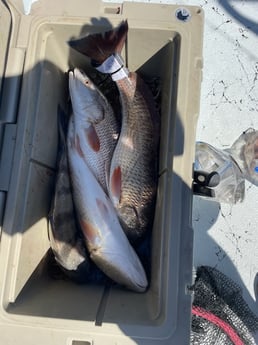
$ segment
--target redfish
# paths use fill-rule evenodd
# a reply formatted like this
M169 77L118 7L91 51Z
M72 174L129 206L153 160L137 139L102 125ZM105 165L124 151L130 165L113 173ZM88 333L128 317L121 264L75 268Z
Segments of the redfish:
M73 194L78 222L83 233L90 257L99 268L110 278L114 281L132 290L139 292L145 292L148 283L144 269L139 259L134 250L131 246L122 229L117 216L115 208L110 200L86 163L81 148L82 144L76 134L74 115L70 120L67 140L69 163L73 190Z
M160 118L151 92L140 76L136 73L128 71L120 55L126 39L129 25L124 21L115 29L108 31L103 34L94 34L69 42L71 47L92 59L94 65L100 72L110 73L118 88L122 110L122 118L121 131L112 158L107 188L110 197L118 213L120 221L129 239L133 242L142 237L152 227L157 189L158 173L158 158L160 123Z
M97 87L85 73L77 68L69 72L69 87L74 117L74 126L75 126L77 146L80 141L80 149L87 164L105 191L107 191L107 177L106 173L110 168L110 164L113 152L118 139L119 127L112 108L107 100Z

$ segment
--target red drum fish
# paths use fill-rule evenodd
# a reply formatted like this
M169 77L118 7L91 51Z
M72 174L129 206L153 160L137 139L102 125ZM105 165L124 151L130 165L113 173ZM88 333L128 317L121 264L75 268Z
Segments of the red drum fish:
M78 221L86 241L85 241L91 258L98 267L110 278L116 282L132 290L139 292L145 292L148 283L144 269L137 255L127 239L119 222L114 206L110 200L86 163L84 157L82 150L82 144L76 132L74 115L70 119L67 142L69 162L73 191L74 200Z
M120 54L126 40L128 29L127 21L123 21L116 29L108 31L103 34L93 34L77 40L68 42L72 48L91 58L94 65L100 72L110 73L119 90L122 113L121 131L112 158L108 182L108 193L118 213L119 218L125 232L131 242L143 237L152 226L154 213L158 176L158 155L160 124L160 118L151 91L137 73L130 72L124 67L124 63Z
M80 142L84 158L86 160L87 164L106 192L107 190L106 182L107 182L106 170L107 172L110 168L111 159L118 137L119 127L112 108L108 101L100 91L85 73L77 68L69 72L69 87L74 117L74 124L76 132L76 140Z

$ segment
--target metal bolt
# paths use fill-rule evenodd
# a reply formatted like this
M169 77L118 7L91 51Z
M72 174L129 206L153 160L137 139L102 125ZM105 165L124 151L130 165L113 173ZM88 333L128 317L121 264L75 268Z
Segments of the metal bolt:
M188 9L184 8L178 8L175 13L177 19L181 21L186 22L190 20L191 16L190 11Z

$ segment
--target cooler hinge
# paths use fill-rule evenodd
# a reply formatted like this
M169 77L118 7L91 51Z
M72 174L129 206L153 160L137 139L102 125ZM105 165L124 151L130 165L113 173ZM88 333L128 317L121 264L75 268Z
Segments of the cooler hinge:
M1 226L4 212L5 202L6 197L9 186L12 168L16 136L16 125L21 83L23 72L25 53L24 49L14 48L9 49L8 56L4 79L2 84L0 108L0 224Z
M24 63L25 55L25 50L18 48L10 48L9 50L6 68L2 88L0 108L0 123L16 123L17 109L19 100L20 92L21 79L22 79Z
M0 225L2 224L2 220L4 212L6 196L7 196L7 192L9 188L10 179L12 170L15 145L16 137L16 124L0 124L0 136L2 133L2 139L0 143L1 144L0 159Z
M9 187L9 184L12 168L14 151L16 138L16 124L5 124L4 127L4 131L2 143L0 158L0 191L3 192L7 192ZM0 129L3 126L1 125Z

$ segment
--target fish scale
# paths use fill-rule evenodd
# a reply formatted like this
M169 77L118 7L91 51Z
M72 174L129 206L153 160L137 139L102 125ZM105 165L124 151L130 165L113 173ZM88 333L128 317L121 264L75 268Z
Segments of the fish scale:
M73 277L83 275L85 280L87 278L90 268L89 257L84 244L80 239L78 233L72 196L71 185L68 166L67 154L63 124L61 124L62 117L66 116L59 107L58 111L59 119L59 134L60 139L57 172L54 195L53 195L51 209L49 215L49 227L48 231L50 244L56 260L66 271L67 275L73 270Z
M122 118L122 126L120 136L112 158L110 171L109 192L111 198L116 206L120 220L127 235L132 242L142 236L152 224L153 214L153 208L155 204L155 200L157 180L157 138L155 138L156 127L158 123L157 117L155 113L155 106L150 110L142 91L144 87L145 97L149 90L143 84L139 76L134 73L130 73L128 79L124 79L117 81L117 85L120 92L120 97L123 111ZM119 197L112 192L112 184L118 182L113 180L114 169L119 166L121 170L121 188ZM137 84L141 84L141 89L137 88Z
M50 244L58 262L67 270L76 270L79 265L86 260L84 252L86 251L77 239L77 229L75 221L75 214L71 194L69 176L66 168L67 161L65 151L61 157L61 163L59 167L59 171L56 182L56 192L53 199L53 203L50 217L51 229L49 232ZM62 188L65 184L65 189ZM59 185L62 189L60 190Z
M81 151L87 164L97 179L101 184L105 191L107 191L106 183L107 179L106 173L109 169L112 154L114 150L118 137L119 127L112 108L105 97L87 76L85 73L76 68L73 73L71 70L69 73L69 87L74 115L74 124L80 144Z

